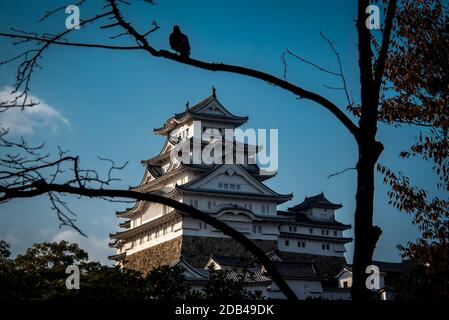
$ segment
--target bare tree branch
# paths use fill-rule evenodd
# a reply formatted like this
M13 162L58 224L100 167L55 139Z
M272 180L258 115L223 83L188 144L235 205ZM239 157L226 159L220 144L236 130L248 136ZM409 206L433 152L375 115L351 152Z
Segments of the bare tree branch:
M339 72L338 74L342 80L343 88L347 100L348 106L349 107L353 105L353 101L351 99L349 94L346 79L343 70L342 63L340 57L340 56L333 43L322 33L320 33L320 36L328 43L337 59L338 64L339 68Z
M58 159L50 161L48 154L40 154L44 145L34 146L28 145L23 139L19 142L6 140L7 130L1 130L0 135L0 147L4 148L6 156L0 157L0 204L12 199L27 198L43 195L47 195L61 225L73 228L83 235L85 234L75 225L75 215L63 197L71 195L101 198L110 201L124 201L131 199L138 201L149 201L164 204L200 220L216 228L237 241L258 258L279 288L288 299L297 300L296 296L279 274L276 268L262 250L248 238L225 223L207 214L192 207L169 198L151 193L144 193L131 190L105 189L105 187L118 180L112 173L124 169L127 163L118 166L112 159L97 157L110 164L104 178L94 170L80 168L79 157L68 156L68 152L58 148Z
M20 56L25 58L23 61L18 67L16 78L16 82L12 93L15 94L22 88L22 92L18 94L12 102L7 104L3 103L3 105L18 105L23 108L29 106L28 104L29 86L34 69L40 67L37 60L42 58L43 53L52 43L57 42L64 43L61 39L72 31L72 28L53 36L51 36L46 40L45 35L41 38L42 46L38 49L29 50L20 55L5 61L8 62L15 60ZM24 41L33 40L32 38L38 38L33 34L22 31L21 30L22 36L13 33L13 35L4 33L0 34L0 36L14 38L18 38L24 40ZM78 25L82 26L91 23L112 14L112 12L108 11L97 15L93 17L83 21ZM6 109L5 107L0 105L0 108ZM0 63L1 64L6 63L4 62Z
M62 205L67 209L64 202L55 197L54 193L70 194L91 197L125 198L138 200L155 202L163 204L185 213L204 222L221 231L239 242L248 250L258 258L274 281L289 300L297 300L296 296L280 275L276 268L262 250L243 234L237 231L225 223L193 207L162 196L150 193L143 193L129 190L111 189L96 189L75 187L67 184L49 184L44 181L36 181L25 188L15 189L11 189L0 187L0 192L4 192L4 196L0 197L0 203L6 199L19 198L25 198L34 197L43 194L48 193L54 206Z
M327 178L328 179L332 178L333 177L344 173L350 170L356 170L356 168L354 167L349 167L351 168L347 168L337 172L329 175Z
M309 91L269 74L256 70L244 67L219 63L210 63L189 58L185 58L165 50L157 50L151 46L145 37L160 28L155 22L152 23L153 27L142 35L123 18L115 0L108 0L110 11L98 15L82 22L83 25L97 20L112 14L116 21L103 27L121 26L125 32L134 38L138 45L136 46L119 46L104 44L93 44L63 41L59 40L72 30L67 30L49 39L29 34L21 34L0 33L0 37L6 37L27 40L34 40L45 44L28 59L27 59L19 66L18 79L15 89L17 90L22 85L24 85L23 95L27 98L29 87L29 83L34 67L37 63L37 59L49 45L53 44L69 46L85 47L124 50L134 50L141 49L146 51L154 57L160 57L206 70L227 72L240 74L259 79L265 81L270 84L283 88L302 98L311 100L321 105L335 115L336 117L350 132L357 140L358 132L358 128L346 114L330 101L319 94Z
M319 70L334 76L340 76L341 74L327 69L322 67L318 65L317 64L305 59L298 55L294 53L287 48L285 52L286 53L305 63L310 65L318 69Z
M358 128L346 114L330 101L318 94L294 85L286 81L264 72L240 66L218 63L210 63L194 59L182 57L165 50L157 50L151 46L146 38L127 22L123 18L115 1L113 0L108 0L111 5L112 11L116 18L119 24L133 36L138 44L139 44L154 57L160 57L199 68L212 71L220 71L241 74L262 80L285 89L302 98L308 99L321 105L334 114L342 123L357 139L358 135Z
M125 50L140 50L143 48L139 46L122 46L102 44L90 43L69 42L67 41L58 41L36 36L29 36L14 34L4 33L0 33L0 37L14 38L23 39L33 40L50 44L69 46L81 47L96 48L106 49ZM21 55L8 60L2 62L0 65L6 63L10 62L25 54L22 53Z

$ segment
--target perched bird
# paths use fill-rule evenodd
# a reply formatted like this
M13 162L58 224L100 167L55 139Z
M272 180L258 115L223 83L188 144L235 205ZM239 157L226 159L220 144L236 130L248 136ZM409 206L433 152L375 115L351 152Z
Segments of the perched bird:
M180 30L179 26L175 25L173 28L173 32L170 34L169 39L170 44L171 48L180 54L180 56L185 58L189 57L190 53L190 47L188 37L184 34Z

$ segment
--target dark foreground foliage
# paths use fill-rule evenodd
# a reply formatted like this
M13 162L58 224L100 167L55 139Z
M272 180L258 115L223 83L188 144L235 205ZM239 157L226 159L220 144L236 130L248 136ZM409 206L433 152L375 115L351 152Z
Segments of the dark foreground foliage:
M122 268L103 265L98 262L88 262L88 254L76 244L69 243L65 241L49 243L48 242L35 244L22 255L12 259L9 244L0 240L0 300L123 300L170 301L195 299L255 299L260 297L249 292L245 289L243 281L233 281L227 279L223 271L213 271L204 291L195 291L186 283L182 268L165 266L156 268L146 275L139 272ZM66 279L70 274L66 274L66 268L71 265L79 266L80 273L80 288L69 290L66 286Z

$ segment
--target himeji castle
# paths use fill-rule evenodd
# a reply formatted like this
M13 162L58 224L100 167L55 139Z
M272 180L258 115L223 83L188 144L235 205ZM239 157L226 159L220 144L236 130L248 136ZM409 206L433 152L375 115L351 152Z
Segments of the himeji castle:
M348 298L349 290L338 289L336 276L345 266L345 244L353 240L342 233L352 227L336 221L335 212L343 205L329 201L323 193L307 197L299 204L288 206L288 210L278 210L278 206L292 200L293 194L278 193L264 183L275 176L275 172L266 172L253 160L263 147L240 141L229 134L247 122L248 117L234 115L220 103L213 88L212 94L202 101L169 118L162 127L154 129L154 133L165 137L165 144L159 154L142 162L146 170L140 185L131 190L159 194L190 205L226 223L252 240L274 261L280 272L300 297ZM209 225L171 208L157 203L138 201L134 206L116 214L122 221L119 225L122 230L110 235L117 253L109 258L125 267L146 273L156 266L181 264L186 270L186 279L197 286L206 281L211 264L217 268L235 270L246 261L250 261L253 257L240 244ZM241 161L214 163L194 156L195 140L199 145L199 151L224 141L233 147L229 152L223 147L223 153L218 157ZM283 298L261 266L253 270L257 276L247 283L249 287L259 290L267 297ZM223 134L224 138L217 139L212 135L201 135L209 130ZM181 149L186 150L188 161L180 161L178 156ZM238 150L244 150L244 157L235 155Z

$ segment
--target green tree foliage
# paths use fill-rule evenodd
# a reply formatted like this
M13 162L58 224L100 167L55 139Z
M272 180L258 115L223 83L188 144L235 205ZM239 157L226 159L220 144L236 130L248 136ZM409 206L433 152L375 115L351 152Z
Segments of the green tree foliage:
M87 253L76 244L72 244L65 241L35 244L22 255L18 255L14 260L10 258L9 244L0 240L0 300L144 300L171 301L183 299L253 299L259 297L245 290L243 275L235 281L227 278L225 272L212 271L204 292L196 292L186 283L183 268L176 266L172 267L166 266L157 267L146 275L139 272L123 268L106 266L98 262L89 262ZM65 269L70 265L75 265L79 267L80 273L80 289L67 290L65 282L68 276Z
M2 260L7 259L9 258L11 254L10 250L10 246L6 241L0 240L0 259Z

